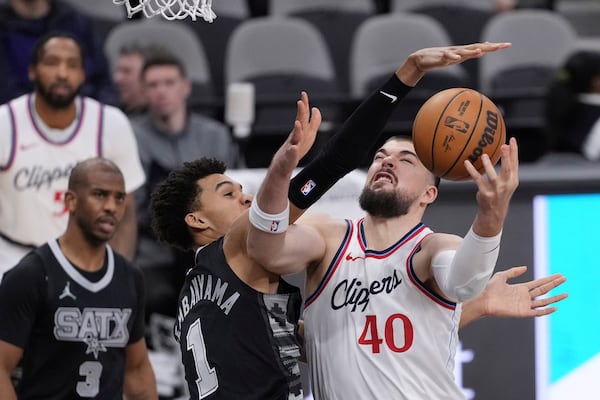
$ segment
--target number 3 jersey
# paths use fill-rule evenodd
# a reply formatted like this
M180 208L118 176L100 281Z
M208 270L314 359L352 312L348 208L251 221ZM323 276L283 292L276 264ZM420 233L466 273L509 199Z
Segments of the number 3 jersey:
M19 399L65 399L88 398L112 400L122 398L127 345L143 338L144 330L143 311L144 303L142 273L107 246L105 264L100 271L92 273L83 272L72 265L64 256L57 241L53 240L26 255L17 266L8 271L0 285L0 339L24 350L21 362L22 376L16 390Z
M187 384L191 399L265 400L303 400L298 359L301 353L297 337L297 326L301 308L301 297L299 289L280 279L278 294L267 294L256 291L239 279L228 265L223 252L223 238L197 251L195 267L188 271L184 285L180 293L176 324L174 330L175 337L180 343Z
M444 400L464 398L453 377L454 358L458 337L457 333L460 317L460 306L443 299L427 289L414 273L412 266L412 257L419 250L421 241L433 231L422 224L417 225L400 240L384 251L368 250L362 220L349 222L346 235L317 290L306 301L304 312L305 330L305 343L315 399L323 400L364 399L413 399Z

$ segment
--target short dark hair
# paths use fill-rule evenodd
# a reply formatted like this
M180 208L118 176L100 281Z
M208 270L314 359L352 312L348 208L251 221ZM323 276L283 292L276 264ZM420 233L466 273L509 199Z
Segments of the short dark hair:
M215 158L204 157L197 160L184 163L182 167L172 170L166 179L157 185L151 196L150 210L152 218L152 229L159 240L184 251L194 247L194 243L184 219L188 213L201 209L202 205L197 200L197 196L202 192L202 188L197 184L198 180L213 174L223 174L226 169L225 163Z
M159 50L154 51L147 55L145 59L144 64L142 70L142 76L144 76L147 70L152 67L157 66L171 66L176 67L179 71L182 77L187 77L187 72L183 63L180 59L168 50L163 48Z
M30 56L30 66L36 66L40 61L43 57L44 47L49 40L56 38L61 38L73 40L76 44L79 50L82 66L84 62L85 56L85 51L83 45L79 39L73 34L69 32L63 31L50 31L39 38L36 42Z
M77 163L72 169L69 176L68 189L76 192L89 185L89 172L92 170L97 170L110 171L116 174L123 176L121 171L117 165L111 160L99 157L94 157L83 160Z
M161 54L169 51L164 47L154 43L141 43L137 41L132 41L134 42L129 42L120 47L119 52L119 56L134 54L140 54L145 63L146 59L154 57L155 54Z

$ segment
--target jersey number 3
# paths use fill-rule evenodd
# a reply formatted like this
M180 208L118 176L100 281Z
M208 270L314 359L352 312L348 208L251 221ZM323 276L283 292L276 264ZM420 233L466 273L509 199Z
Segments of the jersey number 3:
M197 387L198 392L201 399L216 391L218 387L218 379L214 368L211 368L206 357L206 348L200 322L200 320L196 320L189 328L186 338L187 350L192 352L196 371L198 378L195 383Z
M78 395L82 397L87 398L95 397L99 392L100 377L102 373L103 368L101 363L96 361L85 361L80 365L79 370L79 374L85 377L85 381L77 383L76 390Z
M393 314L386 319L385 323L383 340L377 326L377 315L367 315L364 328L358 340L359 345L371 345L373 353L380 353L380 348L384 340L388 348L394 352L401 353L406 351L412 346L414 334L413 326L409 318L403 314ZM403 343L398 343L397 339L398 335L398 328L402 328L404 339Z

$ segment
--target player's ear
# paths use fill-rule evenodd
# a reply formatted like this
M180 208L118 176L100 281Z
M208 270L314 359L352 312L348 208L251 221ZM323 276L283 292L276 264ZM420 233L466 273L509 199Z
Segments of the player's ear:
M200 229L204 229L208 226L206 222L198 212L196 211L197 212L193 212L186 214L185 219L186 224L191 227L193 228Z
M75 210L77 206L77 196L73 191L69 190L64 193L63 199L65 207L65 209L71 212Z
M430 204L434 202L436 199L438 195L438 188L434 185L428 185L426 189L423 196L423 200L426 204Z

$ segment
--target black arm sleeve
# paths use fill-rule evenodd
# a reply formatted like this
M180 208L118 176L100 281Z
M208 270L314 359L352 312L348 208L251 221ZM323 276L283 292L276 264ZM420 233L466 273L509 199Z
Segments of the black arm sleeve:
M344 123L341 128L325 145L316 157L308 164L291 180L288 197L295 206L304 210L312 205L340 179L347 174L360 166L364 158L378 141L389 118L396 106L409 92L411 88L400 81L394 74L386 83L367 97Z

